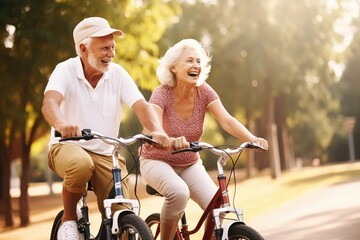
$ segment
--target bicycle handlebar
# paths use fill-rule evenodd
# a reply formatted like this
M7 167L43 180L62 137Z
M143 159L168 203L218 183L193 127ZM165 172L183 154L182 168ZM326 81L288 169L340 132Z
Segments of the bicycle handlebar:
M114 138L106 136L96 131L89 129L84 129L81 131L82 135L81 136L77 136L65 138L61 138L58 142L74 140L73 141L85 140L87 141L93 139L100 139L106 143L111 144L109 145L114 145L118 143L121 144L130 145L136 142L137 141L143 141L152 144L158 144L158 143L152 140L152 136L143 134L137 134L133 136L124 138L120 137L121 138ZM55 130L55 137L61 137L61 133Z
M228 148L224 149L222 149L218 147L213 146L210 144L206 142L190 142L190 147L188 148L180 149L172 152L172 154L175 154L183 152L190 152L188 151L194 152L198 152L204 150L209 150L213 153L217 155L225 154L224 153L224 152L230 155L242 152L245 148L256 149L260 149L266 151L266 149L264 149L257 145L251 142L245 142L243 143L239 146L233 149Z

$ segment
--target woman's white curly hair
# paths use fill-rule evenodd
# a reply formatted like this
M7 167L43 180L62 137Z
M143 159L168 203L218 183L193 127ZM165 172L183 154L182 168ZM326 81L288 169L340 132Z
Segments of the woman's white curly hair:
M178 62L183 51L188 48L195 49L199 53L200 57L200 61L201 71L197 85L198 86L205 82L210 72L211 68L210 61L211 63L211 57L197 40L191 39L183 39L168 49L164 56L160 59L159 64L156 71L156 74L161 85L164 85L172 87L176 86L176 81L175 74L170 69Z

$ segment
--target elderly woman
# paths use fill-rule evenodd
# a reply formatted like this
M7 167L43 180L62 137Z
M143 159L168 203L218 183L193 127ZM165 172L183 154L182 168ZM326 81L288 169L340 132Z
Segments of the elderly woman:
M229 114L222 104L218 95L205 81L210 71L210 64L211 58L198 41L191 39L184 39L168 49L161 60L156 72L161 85L155 89L149 101L153 104L164 129L168 136L172 138L172 146L176 149L188 146L188 142L199 141L203 133L206 110L218 121L222 128L230 134L243 141L251 141L265 149L269 148L266 140L255 136L242 124ZM205 209L217 191L217 187L206 171L198 153L188 152L171 155L170 149L156 148L145 144L141 154L141 173L145 181L165 197L165 201L161 213L161 240L169 240L174 238L178 221L185 209L189 197L197 203L201 208Z

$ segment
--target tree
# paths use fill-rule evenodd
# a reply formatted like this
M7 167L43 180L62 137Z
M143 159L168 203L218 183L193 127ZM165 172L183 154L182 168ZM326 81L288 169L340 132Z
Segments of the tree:
M2 76L2 80L0 84L3 100L0 104L1 115L0 122L0 147L1 151L0 160L4 167L0 170L3 184L1 197L7 205L4 211L7 226L13 225L9 188L11 153L18 152L22 162L21 185L21 193L19 207L21 226L29 224L29 216L28 193L31 145L38 136L48 132L48 128L43 119L40 111L43 92L48 78L56 63L75 55L72 33L74 27L82 18L90 16L101 16L107 18L112 26L118 27L124 31L127 37L119 44L117 49L120 54L116 60L122 62L130 62L136 64L140 55L143 68L133 65L125 64L131 74L135 75L137 82L146 86L144 76L136 73L144 68L152 71L157 51L154 41L160 37L168 21L177 10L175 1L164 2L160 0L137 2L141 5L132 5L136 2L125 0L116 0L108 1L96 0L92 1L82 0L78 1L70 0L57 1L43 0L3 0L0 6L0 16L1 36L3 40L0 49L1 59L6 60L6 65L2 63L0 69ZM135 49L131 49L132 44L136 45ZM163 24L156 29L159 23ZM150 74L144 70L145 74Z
M331 124L339 110L336 99L331 95L330 88L335 82L333 71L329 66L329 61L336 61L337 57L333 47L343 37L334 31L334 23L343 15L341 1L336 2L340 4L335 8L329 7L326 1L268 1L230 1L197 1L193 4L183 2L183 13L178 22L165 34L166 38L162 42L162 46L166 47L183 38L195 38L199 40L206 46L213 56L212 71L208 81L216 88L225 105L233 115L256 123L256 133L265 137L270 140L270 148L275 151L270 155L272 161L281 161L283 170L294 165L294 155L308 158L323 157L332 135L336 129L331 128ZM279 143L279 151L276 151L276 145L272 138ZM271 135L275 125L276 132L275 137ZM186 29L186 33L182 33L180 29ZM293 147L292 142L296 143Z
M336 98L340 99L341 112L344 117L348 116L352 116L356 117L356 122L360 122L360 113L358 105L360 101L360 90L359 79L360 71L359 67L360 61L360 46L359 42L360 38L360 19L358 16L353 22L352 27L353 25L354 36L350 46L349 47L346 52L345 61L345 69L338 84L332 88L332 90ZM339 131L333 139L329 151L332 161L344 161L350 159L348 148L348 140L346 137L347 133L344 126L340 125L344 131ZM356 124L353 133L355 146L359 146L360 140L360 129L359 124ZM360 157L360 147L355 147L355 157Z

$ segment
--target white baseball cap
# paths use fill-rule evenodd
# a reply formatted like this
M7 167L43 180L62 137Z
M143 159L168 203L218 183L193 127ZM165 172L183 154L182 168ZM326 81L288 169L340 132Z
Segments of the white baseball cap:
M112 34L119 36L123 35L122 31L118 29L111 28L107 20L103 18L99 17L90 17L84 19L76 25L76 26L73 31L73 36L75 44L79 43L83 40L89 37L99 37L106 36Z

